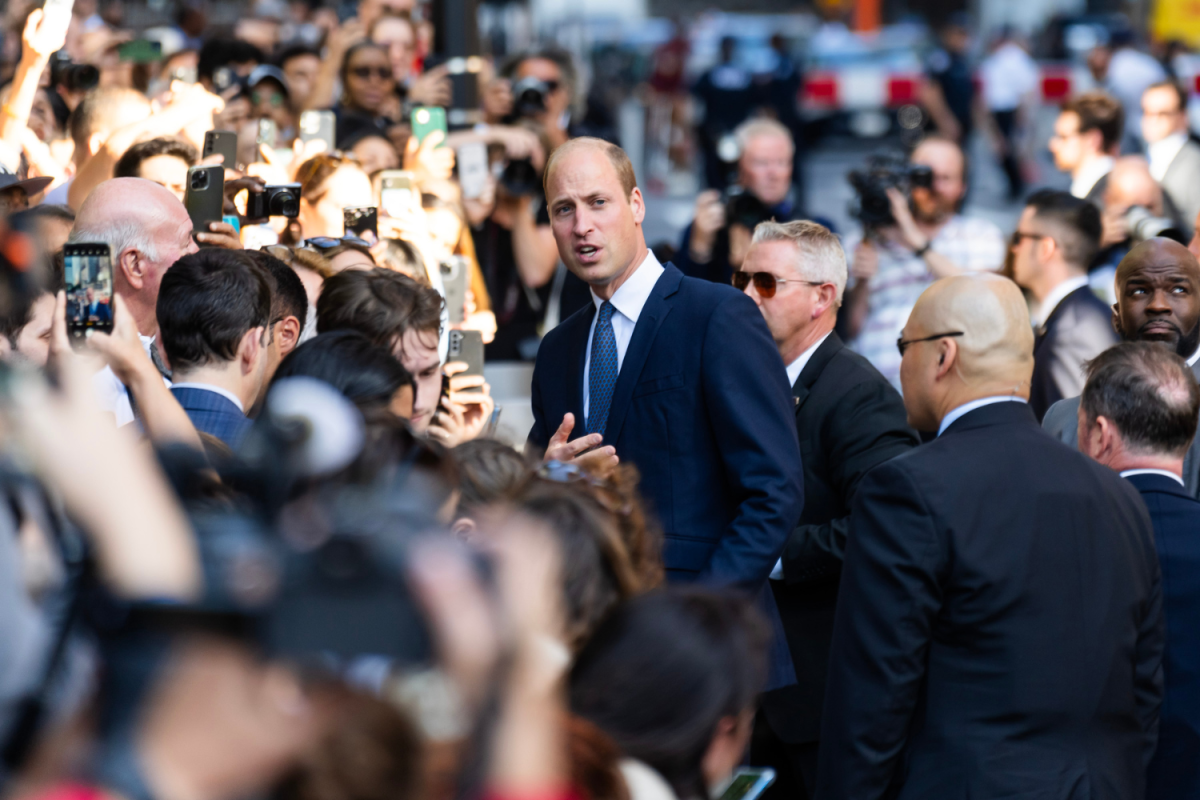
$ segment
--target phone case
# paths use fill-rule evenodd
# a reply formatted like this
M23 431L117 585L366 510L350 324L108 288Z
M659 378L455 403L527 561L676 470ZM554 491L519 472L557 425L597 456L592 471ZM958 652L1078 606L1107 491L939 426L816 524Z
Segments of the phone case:
M466 364L467 368L460 375L482 376L484 367L484 346L481 332L472 330L451 330L449 333L447 362L458 361Z
M440 269L443 285L444 295L449 321L453 324L464 322L464 307L469 277L467 260L459 256L454 256L440 263Z
M447 128L445 109L438 107L422 107L414 108L411 119L413 135L420 143L432 132L440 130L443 134L443 140L438 146L445 146L445 136Z
M302 142L320 139L326 142L328 152L332 152L335 148L335 118L332 111L310 111L301 113L299 124L300 138Z
M197 232L209 232L207 223L223 219L223 182L224 170L220 165L189 168L185 205L193 224L193 230Z
M206 132L203 149L203 157L218 153L224 157L223 168L237 169L236 155L237 149L237 134L230 131L213 130Z

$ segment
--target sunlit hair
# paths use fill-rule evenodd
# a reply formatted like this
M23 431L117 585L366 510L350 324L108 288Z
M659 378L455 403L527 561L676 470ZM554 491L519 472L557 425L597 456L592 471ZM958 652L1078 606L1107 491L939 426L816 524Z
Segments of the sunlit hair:
M770 221L761 223L755 228L752 243L757 244L764 242L783 241L792 243L797 251L797 271L808 281L833 284L836 288L836 302L841 305L848 274L847 264L844 251L837 236L824 226L810 221L801 220L784 223Z
M616 145L601 139L592 137L579 137L568 141L553 151L547 162L543 178L545 190L549 185L550 177L558 161L566 154L574 150L585 147L598 149L607 156L616 173L626 198L630 197L637 184L633 166L628 156L623 149Z
M748 119L736 128L733 135L738 145L739 153L744 153L751 139L760 136L778 136L787 140L790 146L794 149L794 141L791 133L786 127L776 120L764 117Z

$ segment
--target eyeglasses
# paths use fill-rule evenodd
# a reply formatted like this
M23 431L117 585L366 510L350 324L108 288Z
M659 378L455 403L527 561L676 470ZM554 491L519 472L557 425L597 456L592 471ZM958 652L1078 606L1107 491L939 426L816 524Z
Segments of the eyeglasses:
M393 76L390 68L382 66L376 67L360 66L349 69L349 73L359 79L366 80L373 76L381 80L388 80Z
M259 92L252 92L251 97L252 103L257 106L265 102L269 103L271 107L278 108L283 106L284 100L283 95L277 92L273 92L268 94L264 94Z
M908 340L904 340L902 336L898 338L896 344L902 358L908 346L915 343L926 342L949 337L956 337L965 335L965 333L960 331L950 332L937 334L930 336L917 339Z
M1010 240L1011 246L1015 247L1019 246L1024 239L1040 240L1048 237L1046 235L1026 232L1017 230L1013 232Z
M348 235L340 238L326 237L314 237L303 240L303 244L319 250L328 250L343 245L353 245L369 249L372 246L366 240L356 236Z
M777 278L772 274L764 272L749 272L738 270L732 273L732 285L741 292L753 281L757 293L766 300L775 297L778 284L795 283L806 284L812 286L820 286L824 283L791 279L786 280Z

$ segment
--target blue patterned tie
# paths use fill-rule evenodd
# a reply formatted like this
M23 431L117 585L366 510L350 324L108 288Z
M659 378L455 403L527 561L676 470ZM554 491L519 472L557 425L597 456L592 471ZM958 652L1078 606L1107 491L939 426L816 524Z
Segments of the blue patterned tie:
M607 423L613 392L618 375L618 357L614 330L611 322L614 308L611 302L605 301L600 308L593 338L589 369L589 410L587 422L587 432L603 434Z

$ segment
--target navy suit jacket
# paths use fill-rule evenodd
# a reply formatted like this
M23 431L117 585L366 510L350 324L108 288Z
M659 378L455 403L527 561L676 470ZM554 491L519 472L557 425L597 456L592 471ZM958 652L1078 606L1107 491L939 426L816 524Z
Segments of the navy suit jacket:
M1166 627L1166 648L1164 658L1165 693L1160 720L1159 745L1147 774L1147 798L1189 800L1200 798L1200 505L1183 486L1163 475L1132 475L1127 478L1140 492L1150 514L1162 573Z
M753 301L730 286L687 277L668 263L642 310L621 367L611 403L604 439L625 463L633 463L641 473L641 491L662 524L665 535L664 563L669 579L730 585L765 598L777 632L782 630L765 582L803 508L803 474L794 418L794 403L784 366L763 319ZM587 342L596 306L591 302L547 334L538 351L532 386L534 424L529 436L531 446L543 450L567 412L575 414L574 438L584 434L583 379ZM792 671L784 642L778 642L772 661L774 685L788 685Z
M196 388L172 388L172 393L186 412L198 431L212 435L234 449L238 447L242 439L253 423L234 403L220 393Z
M1144 796L1145 773L1155 746L1162 692L1162 588L1150 520L1136 491L1126 480L1041 431L1026 403L1000 402L965 413L934 440L868 471L855 496L835 617L829 678L822 718L816 797L822 800L872 800L885 797L990 800L1138 800Z
M1036 334L1034 350L1035 365L1031 381L1030 406L1040 422L1050 407L1063 398L1080 396L1085 380L1083 365L1117 342L1118 338L1112 326L1112 310L1085 285L1066 295L1051 313Z

